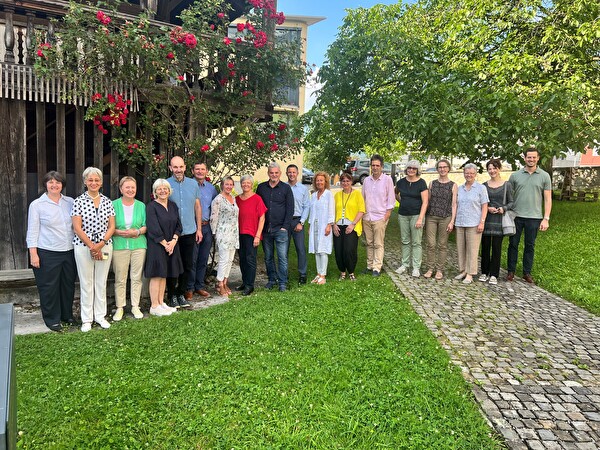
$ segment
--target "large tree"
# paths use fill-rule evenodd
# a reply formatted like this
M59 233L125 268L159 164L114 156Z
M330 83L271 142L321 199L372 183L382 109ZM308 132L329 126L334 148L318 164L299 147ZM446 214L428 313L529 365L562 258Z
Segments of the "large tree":
M412 5L376 6L370 9L349 10L336 40L328 50L327 61L318 73L323 87L315 106L306 117L309 130L306 146L319 150L318 158L332 165L337 164L352 152L364 148L394 156L406 150L425 152L429 154L463 156L477 162L495 156L510 161L517 160L524 146L535 145L548 157L561 154L569 149L580 151L600 136L600 3L596 0L549 1L545 0L424 0Z

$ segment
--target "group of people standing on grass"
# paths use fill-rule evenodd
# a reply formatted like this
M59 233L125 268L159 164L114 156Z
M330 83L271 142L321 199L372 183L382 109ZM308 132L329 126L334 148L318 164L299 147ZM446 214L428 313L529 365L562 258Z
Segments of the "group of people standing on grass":
M402 265L395 271L401 275L412 269L411 274L415 277L421 277L423 229L425 231L426 259L426 271L422 276L439 280L444 277L449 233L455 230L459 272L455 279L469 285L480 272L479 281L494 285L498 283L503 239L506 234L503 225L503 216L511 211L514 217L515 229L509 236L507 280L514 280L520 239L524 231L525 239L523 258L523 280L533 284L532 272L535 240L538 230L544 231L548 229L552 204L550 175L538 167L539 151L534 148L528 148L524 156L525 166L512 174L508 182L501 179L501 160L491 159L485 164L490 180L482 184L476 181L478 167L474 164L466 164L463 169L465 184L458 185L449 179L450 161L443 159L437 162L436 167L439 177L427 185L420 175L420 167L418 161L409 161L405 171L406 176L397 182L395 192L400 205L398 212L402 246ZM478 258L481 246L481 271L478 270Z
M193 178L185 177L186 165L180 156L173 157L168 165L173 176L153 182L153 198L147 205L136 199L136 178L125 176L119 182L121 197L112 201L100 192L104 178L101 170L90 166L82 174L85 192L75 199L62 195L66 178L54 170L44 176L44 193L29 206L27 244L40 296L43 319L50 330L61 331L63 323L76 324L72 311L76 273L80 279L82 332L90 331L93 321L103 328L111 327L107 320L106 283L111 266L114 272L116 308L112 321L122 320L127 297L126 286L129 278L132 316L143 318L140 303L143 276L149 279L150 315L164 316L189 306L194 295L210 298L205 281L210 251L215 241L218 258L215 291L223 297L233 293L228 280L237 249L243 283L235 288L247 296L255 289L258 245L262 243L268 280L266 289L288 290L288 252L293 240L298 260L298 285L307 284L307 248L304 237L308 234L308 252L315 255L317 273L311 282L320 286L327 281L328 259L333 250L340 280L356 280L358 238L364 233L367 257L365 272L379 277L383 266L385 229L397 200L402 246L402 264L395 272L421 276L423 229L426 236L426 278L443 279L446 264L448 236L455 229L458 252L458 280L469 284L478 273L477 260L481 243L481 282L498 283L503 236L502 216L512 209L516 231L510 238L507 280L514 280L520 238L524 231L523 280L533 284L531 274L537 230L547 230L551 208L551 184L549 175L537 166L540 152L533 147L525 152L525 168L512 174L508 183L500 179L501 161L492 158L486 165L490 179L482 185L476 181L477 167L471 163L464 166L465 183L459 186L449 179L450 162L442 158L436 165L439 177L427 185L421 177L418 161L408 162L404 177L394 185L391 177L383 173L383 157L372 155L370 176L365 179L361 192L352 188L352 175L344 172L340 177L341 190L332 194L328 173L316 172L311 191L298 180L298 167L292 163L286 168L287 183L281 181L282 170L276 162L268 165L268 181L259 184L254 193L254 180L249 174L240 177L241 193L234 197L234 180L228 176L221 181L220 192L207 180L208 166L199 162L192 167Z

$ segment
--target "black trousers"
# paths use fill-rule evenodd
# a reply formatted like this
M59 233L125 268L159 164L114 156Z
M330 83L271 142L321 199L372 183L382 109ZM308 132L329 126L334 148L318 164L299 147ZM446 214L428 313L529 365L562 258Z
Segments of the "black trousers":
M346 235L346 230L347 226L339 226L340 232L340 236L333 236L333 240L336 262L338 269L342 272L354 273L357 262L357 256L358 236L355 230Z
M499 277L499 275L501 260L502 244L504 236L497 236L483 235L481 243L481 273L486 275Z
M169 298L174 295L184 295L187 288L188 282L194 268L194 256L196 244L195 237L195 233L191 234L179 236L178 243L184 271L178 278L167 278L167 290Z
M257 247L253 247L254 236L246 234L239 234L239 248L238 252L239 256L239 261L242 277L243 285L250 288L254 287L257 265Z
M38 249L38 254L40 261L40 268L33 268L33 270L40 297L40 305L43 319L46 325L49 326L73 319L73 303L75 287L75 281L77 272L73 250L61 252Z

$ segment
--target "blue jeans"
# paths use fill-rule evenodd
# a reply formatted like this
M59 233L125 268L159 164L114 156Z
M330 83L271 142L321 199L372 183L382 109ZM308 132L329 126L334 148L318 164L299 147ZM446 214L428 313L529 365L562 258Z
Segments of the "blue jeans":
M205 281L208 260L213 243L213 235L209 224L205 225L202 225L201 229L203 237L202 241L197 246L197 255L194 259L194 267L192 272L193 274L188 281L188 291L204 289L205 287Z
M508 272L515 272L518 258L518 249L521 236L524 230L523 272L523 274L531 274L534 257L534 248L536 239L540 224L542 220L538 219L515 217L516 234L509 237L509 244L507 258L507 268Z
M299 219L292 219L292 230L289 234L288 249L288 253L291 242L293 238L298 260L298 270L301 277L306 277L307 273L307 259L305 241L305 236L304 229L298 232L294 231L296 225L300 222Z
M288 238L288 231L284 229L268 233L264 233L262 242L269 283L273 285L286 286L288 281ZM274 253L275 248L277 252L278 264L276 268Z

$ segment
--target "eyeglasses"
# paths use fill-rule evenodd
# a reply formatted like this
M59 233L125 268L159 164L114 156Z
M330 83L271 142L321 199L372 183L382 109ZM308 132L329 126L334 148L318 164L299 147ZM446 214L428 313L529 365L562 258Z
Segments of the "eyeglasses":
M415 167L407 167L407 170L419 170Z
M438 166L437 168L438 170L443 169L449 169L449 166Z

